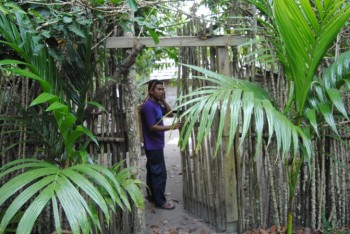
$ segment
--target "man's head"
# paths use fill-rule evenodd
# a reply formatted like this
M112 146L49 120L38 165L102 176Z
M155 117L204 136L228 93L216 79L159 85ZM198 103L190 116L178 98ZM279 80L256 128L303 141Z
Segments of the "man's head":
M156 80L152 80L148 82L148 92L152 91L153 89L154 91L155 86L159 84L163 85L163 82L160 81L155 79Z
M165 97L165 93L164 89L163 82L162 82L158 80L151 80L148 84L148 92L150 97L156 99L156 100L160 100L164 98Z

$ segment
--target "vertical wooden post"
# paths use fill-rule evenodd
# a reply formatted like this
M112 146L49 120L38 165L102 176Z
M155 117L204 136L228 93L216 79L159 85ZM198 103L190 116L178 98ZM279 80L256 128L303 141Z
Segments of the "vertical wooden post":
M238 231L238 217L237 186L236 172L235 157L235 152L232 148L229 153L226 150L228 143L229 128L225 128L223 133L222 140L223 142L222 146L222 150L223 170L225 194L224 194L226 214L226 232L232 233ZM218 47L218 72L222 74L231 76L229 59L228 53L228 49L225 47ZM229 118L226 118L225 123L226 127L230 125Z

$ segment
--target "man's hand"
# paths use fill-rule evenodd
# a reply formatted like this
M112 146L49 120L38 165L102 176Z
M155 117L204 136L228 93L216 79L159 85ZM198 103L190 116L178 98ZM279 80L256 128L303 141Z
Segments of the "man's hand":
M180 129L181 127L181 122L179 122L175 123L172 127L172 129Z

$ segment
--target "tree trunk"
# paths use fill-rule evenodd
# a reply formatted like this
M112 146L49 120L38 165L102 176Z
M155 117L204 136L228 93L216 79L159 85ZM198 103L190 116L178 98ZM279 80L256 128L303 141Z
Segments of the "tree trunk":
M137 110L136 81L136 71L130 67L127 74L125 75L123 83L124 91L124 106L126 115L127 137L128 146L129 166L136 168L135 175L139 178L141 174L139 170L140 168L141 147L140 136L140 125L139 115ZM132 211L133 213L133 234L143 234L145 231L145 217L143 209L138 208L134 207ZM126 32L125 36L133 37L135 33L131 32ZM133 59L133 65L136 59L137 53ZM133 18L133 14L129 14L129 18Z

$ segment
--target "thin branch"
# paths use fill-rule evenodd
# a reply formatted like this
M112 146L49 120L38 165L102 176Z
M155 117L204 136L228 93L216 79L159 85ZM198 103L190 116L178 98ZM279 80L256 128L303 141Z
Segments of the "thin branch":
M142 50L145 46L143 44L139 43L133 47L128 56L124 59L122 64L119 66L115 72L112 77L112 80L110 80L103 86L97 91L95 97L92 98L92 101L96 102L100 102L102 99L116 83L117 82L119 82L122 75L127 74L131 66L135 63L137 56ZM95 107L90 105L84 110L85 118L90 115Z
M109 37L113 34L114 30L115 29L111 30L111 32L110 32L102 39L94 45L91 49L92 50L107 39Z

